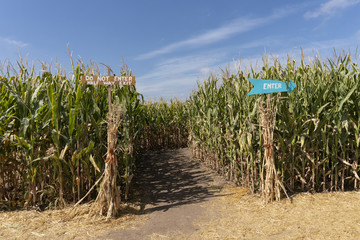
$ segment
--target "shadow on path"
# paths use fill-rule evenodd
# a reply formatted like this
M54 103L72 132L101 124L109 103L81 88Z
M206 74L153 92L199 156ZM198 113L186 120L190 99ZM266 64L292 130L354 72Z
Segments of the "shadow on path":
M141 208L146 214L154 211L167 211L169 208L186 204L198 203L214 196L215 192L219 191L223 184L216 184L214 173L194 161L190 160L189 150L185 149L180 149L176 150L169 150L157 152L150 152L142 156L139 162L134 187L135 189L139 189L143 196L140 197L142 204Z
M166 150L154 152L149 152L143 155L138 162L133 188L136 194L135 198L141 202L141 207L140 214L145 214L149 217L144 224L140 224L137 229L127 229L110 232L103 238L108 239L128 239L126 240L150 239L152 234L164 234L170 232L179 232L190 235L199 229L192 223L205 214L207 209L203 204L221 190L225 182L222 178L213 171L196 162L191 160L189 149L179 149L175 150Z

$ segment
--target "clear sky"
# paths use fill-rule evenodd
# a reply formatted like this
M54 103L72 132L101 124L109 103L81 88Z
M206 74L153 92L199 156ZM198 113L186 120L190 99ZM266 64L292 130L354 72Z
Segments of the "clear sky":
M137 90L148 99L155 99L176 97L185 100L195 88L197 80L201 82L211 73L216 73L228 66L233 70L240 56L244 65L257 63L261 65L261 57L265 52L269 55L285 58L288 53L298 59L301 47L309 58L314 52L320 54L322 58L332 56L334 49L355 52L360 41L360 0L306 0L302 1L276 0L255 0L251 1L229 0L136 0L128 1L104 0L98 1L70 0L0 0L0 63L10 60L16 63L20 51L22 56L27 58L30 62L47 61L59 62L71 73L70 61L67 51L67 44L76 60L80 56L85 63L92 61L107 63L118 74L122 63L122 57L135 74Z

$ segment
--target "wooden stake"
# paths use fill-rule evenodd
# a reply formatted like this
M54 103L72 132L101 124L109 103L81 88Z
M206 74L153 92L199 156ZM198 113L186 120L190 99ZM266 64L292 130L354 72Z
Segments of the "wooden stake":
M100 190L95 205L100 211L101 216L106 213L106 218L115 217L118 213L121 201L120 194L120 187L117 186L117 176L118 166L115 151L117 140L117 135L118 127L121 121L122 109L117 108L113 109L111 97L111 86L108 86L108 101L109 107L108 120L108 139L107 154L105 162L104 178L101 184ZM110 68L105 65L108 69L108 75L110 75Z

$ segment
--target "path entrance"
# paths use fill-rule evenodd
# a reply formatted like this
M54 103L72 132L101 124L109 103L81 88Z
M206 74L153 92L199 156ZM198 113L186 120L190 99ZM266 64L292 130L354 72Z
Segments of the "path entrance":
M149 219L137 229L128 229L109 233L103 238L110 239L148 239L152 236L179 232L188 236L197 230L195 222L205 214L207 209L204 205L207 201L213 198L218 194L225 183L224 179L211 170L205 167L191 159L191 153L189 149L179 149L175 150L166 150L148 153L142 156L138 164L137 173L133 189L139 190L141 206L141 214L149 214Z

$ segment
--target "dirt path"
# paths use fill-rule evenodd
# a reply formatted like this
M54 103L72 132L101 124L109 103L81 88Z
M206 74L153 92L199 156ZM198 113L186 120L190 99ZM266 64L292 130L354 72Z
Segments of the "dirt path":
M248 239L359 239L360 233L360 192L306 193L298 194L292 197L292 203L287 199L265 205L263 200L257 195L249 193L248 189L227 185L222 177L205 167L191 160L189 151L185 149L170 151L164 151L146 155L139 168L140 172L136 187L142 189L143 211L149 218L134 228L109 233L103 237L107 239Z
M189 149L179 149L177 150L168 150L159 152L149 153L143 156L138 167L138 173L134 188L140 190L142 206L141 207L142 213L148 215L148 220L137 229L130 229L112 232L103 237L106 239L148 239L170 233L177 233L189 236L198 230L194 223L206 214L206 209L203 205L218 194L225 183L222 177L202 165L191 160Z
M359 239L360 233L360 192L303 193L295 195L292 202L287 199L265 205L263 200L257 194L250 194L247 189L226 184L222 177L191 159L189 150L185 149L154 152L144 155L138 167L138 174L134 181L133 189L136 193L131 198L137 200L131 203L125 203L120 218L106 220L102 217L93 218L86 215L91 205L85 204L80 206L74 218L65 219L69 213L73 213L73 208L40 212L34 210L10 211L0 212L0 239L122 239L126 240L159 239L191 239L195 240L204 239L332 239Z

